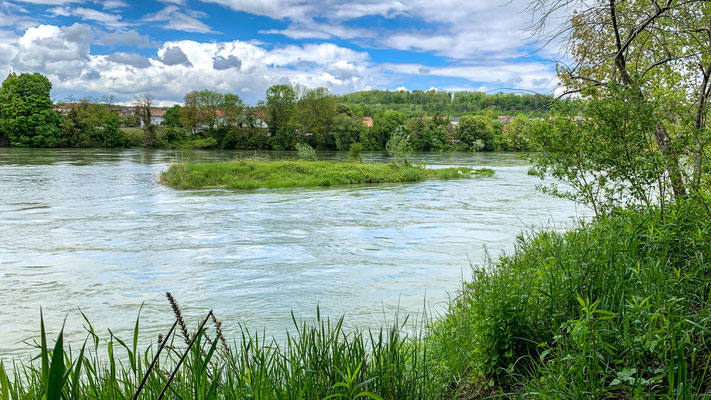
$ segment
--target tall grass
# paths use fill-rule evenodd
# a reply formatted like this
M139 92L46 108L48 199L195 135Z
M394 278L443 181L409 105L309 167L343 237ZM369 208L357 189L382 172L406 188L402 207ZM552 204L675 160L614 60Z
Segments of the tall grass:
M384 329L345 331L342 319L333 322L319 315L313 324L292 319L297 332L280 343L244 328L232 345L222 337L218 319L211 319L210 329L190 333L173 298L173 309L180 324L138 398L156 399L190 340L196 340L166 393L169 399L356 399L426 399L498 397L559 399L648 398L701 399L711 394L711 263L711 217L699 202L683 201L664 210L623 210L587 223L567 233L541 232L517 240L514 252L475 270L473 279L465 285L446 313L436 321L397 322ZM20 360L8 368L0 367L0 396L4 399L130 399L152 359L157 345L139 349L140 319L136 319L133 337L125 342L110 332L102 341L87 319L88 340L78 352L64 347L62 332L53 344L47 340L42 322L36 360Z
M711 221L705 208L688 201L675 205L662 216L658 210L622 211L603 217L565 234L541 232L525 239L520 237L513 253L487 268L476 269L473 280L468 283L446 317L440 321L431 342L441 361L479 387L491 387L503 394L541 398L698 398L711 390L711 375L709 371L711 272Z
M193 332L183 331L179 324L137 398L142 399L156 399L164 389L174 368L188 347L186 342L195 341L167 389L165 399L324 399L331 398L354 399L390 399L395 398L438 399L443 390L438 384L421 337L405 334L406 321L394 321L390 327L376 330L345 332L342 318L334 322L322 318L318 312L314 323L298 321L291 315L297 334L289 336L283 344L242 327L240 338L229 345L220 334L220 322L213 318L211 328ZM157 344L144 349L139 349L140 321L139 317L130 341L126 342L111 333L102 340L87 319L88 338L78 354L64 347L61 331L52 347L46 336L43 321L40 328L40 342L37 346L40 362L15 363L10 374L0 366L0 398L5 399L131 399L152 361ZM177 320L182 321L180 310L175 308ZM418 332L425 326L420 323Z
M198 164L178 164L170 166L168 170L161 174L161 183L179 189L195 189L218 188L241 189L268 188L303 187L392 182L418 182L429 178L438 179L454 179L493 174L493 170L485 169L475 171L470 168L427 169L419 166L391 164L371 164L355 162L321 161L262 161L240 160L239 161Z

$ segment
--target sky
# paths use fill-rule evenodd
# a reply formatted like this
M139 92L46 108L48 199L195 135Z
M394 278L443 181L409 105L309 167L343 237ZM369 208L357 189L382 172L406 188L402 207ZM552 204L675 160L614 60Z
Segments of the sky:
M187 91L205 89L238 94L246 103L253 104L262 99L268 86L285 83L310 87L325 87L335 94L374 89L390 90L505 91L517 90L550 93L556 89L555 65L542 54L526 29L530 22L525 0L144 0L26 0L22 1L0 1L0 76L12 72L39 72L49 77L53 85L52 97L55 101L112 95L122 101L129 101L137 94L151 93L160 105L179 104Z

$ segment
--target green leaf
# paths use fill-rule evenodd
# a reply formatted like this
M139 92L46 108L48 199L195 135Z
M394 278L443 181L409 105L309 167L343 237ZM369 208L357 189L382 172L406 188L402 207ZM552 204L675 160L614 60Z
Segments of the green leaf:
M52 356L51 365L49 369L49 377L46 388L46 400L59 400L62 396L62 390L64 386L65 367L64 362L63 339L63 335L64 323L60 332L53 351Z

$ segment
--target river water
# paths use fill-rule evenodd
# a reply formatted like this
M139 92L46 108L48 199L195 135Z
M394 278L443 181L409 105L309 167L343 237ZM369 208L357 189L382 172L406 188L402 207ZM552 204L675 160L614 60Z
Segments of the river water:
M236 157L293 158L294 153L216 151L80 150L0 149L0 358L10 358L33 351L25 342L38 337L41 306L49 334L55 336L66 316L66 331L73 344L84 339L82 310L104 338L108 328L124 340L130 337L139 308L144 303L141 320L143 334L151 339L171 326L173 316L163 293L171 291L182 307L191 327L211 308L228 334L238 332L238 324L279 337L292 326L290 310L298 318L311 319L319 306L321 314L335 318L345 313L346 326L377 326L395 316L427 310L431 315L440 312L470 274L470 263L482 264L487 251L494 257L512 248L516 235L534 228L566 227L590 212L569 202L544 195L534 189L539 180L526 174L529 165L513 154L414 154L411 161L425 165L487 167L497 171L494 176L465 180L299 189L177 191L157 184L159 173L175 162L229 160ZM384 153L365 153L365 161L387 161ZM343 153L322 153L321 159L344 158Z

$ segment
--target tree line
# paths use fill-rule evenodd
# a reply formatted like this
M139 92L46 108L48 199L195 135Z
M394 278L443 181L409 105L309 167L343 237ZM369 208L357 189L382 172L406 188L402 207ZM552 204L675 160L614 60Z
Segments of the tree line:
M535 149L534 133L542 128L543 121L520 114L506 125L497 119L498 113L489 107L485 113L470 113L454 119L440 113L411 115L402 111L391 109L378 110L366 118L367 107L348 103L353 99L368 93L376 95L400 92L361 92L339 97L322 88L312 89L284 84L271 86L266 92L265 99L254 106L247 106L237 94L216 92L209 90L191 91L185 95L183 104L160 110L155 108L153 98L148 94L137 96L131 106L120 105L112 96L96 102L86 98L65 108L63 113L57 113L50 98L51 82L42 74L12 74L4 81L0 90L0 145L20 147L139 147L268 150L294 150L299 143L316 149L346 151L356 142L366 151L383 151L392 139L402 142L413 151L495 151L499 150L522 151ZM489 96L473 93L473 98L509 99L518 95ZM157 110L162 114L160 123L154 118ZM522 105L535 97L527 96ZM456 94L453 98L464 98L468 96ZM425 91L426 97L437 93ZM446 94L439 92L437 99Z
M555 103L557 107L564 107L572 113L577 114L582 110L582 104L579 100L571 98L557 99L553 96L540 94L499 93L489 94L482 92L446 92L431 90L427 91L417 90L409 91L403 90L395 91L371 90L351 93L340 97L342 102L368 115L372 115L379 111L399 111L404 113L409 117L437 114L455 116L470 114L484 115L488 113L503 114L513 114L524 113L530 116L547 116Z

